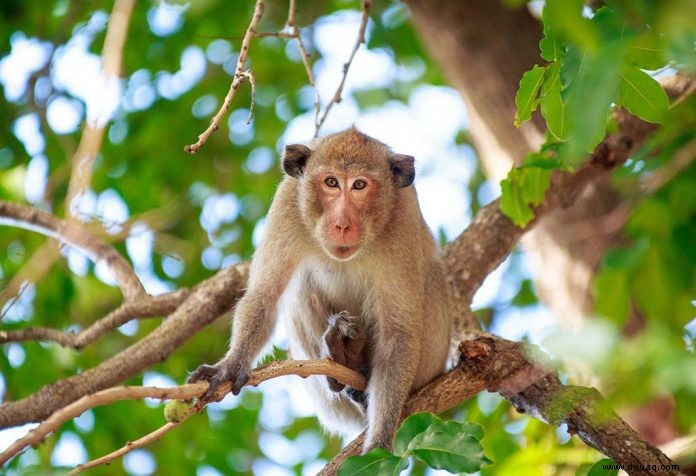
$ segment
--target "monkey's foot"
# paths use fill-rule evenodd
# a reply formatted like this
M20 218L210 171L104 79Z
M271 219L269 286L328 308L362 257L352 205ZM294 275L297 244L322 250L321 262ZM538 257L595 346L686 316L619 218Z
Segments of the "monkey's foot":
M231 391L234 395L238 395L241 389L250 379L250 368L235 361L230 365L224 360L213 366L204 364L198 367L195 371L191 373L187 379L186 383L194 383L200 381L205 381L209 383L209 387L200 399L206 402L212 400L218 387L225 382L232 382Z
M329 338L330 333L338 336L331 336L335 338L339 336L343 338L354 339L358 338L359 331L358 322L358 318L350 315L347 311L343 311L329 316L328 323L328 328L325 334L325 340Z
M331 315L328 320L328 327L323 337L325 349L324 354L336 362L349 368L358 371L360 367L364 366L366 345L366 335L363 329L359 327L358 318L352 316L345 311ZM345 385L340 383L331 377L327 377L329 386L332 391L338 392L344 389Z
M367 410L367 396L365 392L357 390L351 387L346 387L345 391L348 396L354 401L363 407L364 410Z

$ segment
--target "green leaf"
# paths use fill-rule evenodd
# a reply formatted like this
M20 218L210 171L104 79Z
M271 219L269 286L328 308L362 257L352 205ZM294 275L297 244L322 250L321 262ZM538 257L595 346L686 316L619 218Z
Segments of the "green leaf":
M454 473L472 473L478 471L491 461L483 453L483 449L479 441L483 435L483 429L478 425L453 421L446 422L435 420L426 430L418 434L411 442L410 448L414 456L423 461L431 467L437 469L444 469Z
M654 70L660 69L667 64L666 57L666 49L663 41L657 34L645 34L634 39L628 47L628 57L629 63L641 69Z
M524 279L521 283L519 290L513 299L511 303L513 306L523 307L535 304L539 301L534 291L532 281L528 279Z
M524 166L511 169L506 178L501 183L502 194L500 208L517 226L525 226L535 217L530 205L538 205L543 202L546 190L550 184L552 169L529 166Z
M519 181L513 174L514 169L512 169L507 178L501 181L501 187L502 193L500 205L501 211L511 219L517 226L522 227L529 223L534 218L534 214L524 198L521 185Z
M618 101L621 78L620 74L622 67L620 59L625 55L625 41L611 42L594 52L587 50L583 51L569 50L567 55L568 65L561 72L565 89L562 93L566 116L572 122L569 127L572 133L563 148L559 149L558 158L562 163L572 166L579 164L585 159L587 153L591 153L600 141L605 137L607 124L610 117L612 103ZM542 97L542 113L544 106Z
M637 68L628 68L621 73L621 105L633 114L648 122L657 123L663 123L669 109L669 100L664 90L657 81L644 72Z
M581 0L547 0L543 12L543 20L545 24L550 24L551 28L561 33L565 38L576 43L592 49L597 49L600 44L598 28L582 15L582 9L585 2ZM547 53L550 53L546 47Z
M364 455L348 457L341 467L338 473L339 476L365 475L365 476L380 475L397 475L406 468L408 464L408 460L393 455L383 448L377 448Z
M550 62L556 61L560 59L564 53L565 47L565 42L553 23L549 18L549 11L545 7L542 13L544 37L540 40L539 45L542 58Z
M269 353L263 356L259 361L258 365L261 367L266 366L274 362L283 360L287 357L284 351L275 345L274 344Z
M553 158L548 158L542 155L538 154L530 153L525 159L524 163L519 168L526 168L535 167L548 170L554 170L563 168L559 161Z
M523 183L523 190L524 196L528 203L534 205L538 205L542 203L544 199L546 191L550 184L551 172L550 170L537 167L528 167L526 176Z
M518 127L524 122L530 119L533 112L537 107L539 103L538 93L543 81L547 68L535 65L532 69L524 73L520 81L517 93L515 99L515 103L517 107L517 111L515 117L515 126Z
M543 82L540 101L542 115L546 121L549 132L553 135L555 139L562 141L567 140L570 135L570 129L566 106L563 101L562 94L562 86L560 72L560 67L557 63L550 67Z
M629 297L628 275L626 270L608 269L603 269L596 276L593 283L595 291L595 312L600 315L608 318L617 323L622 324L627 320L629 309L630 295Z
M592 466L586 476L616 476L618 473L618 469L610 469L612 470L603 469L603 466L608 465L615 465L616 463L611 459L606 459L606 458L597 462Z
M418 434L422 432L430 426L435 420L439 420L439 418L433 414L428 412L420 412L411 415L402 423L396 435L394 443L394 453L398 455L404 456L412 439Z

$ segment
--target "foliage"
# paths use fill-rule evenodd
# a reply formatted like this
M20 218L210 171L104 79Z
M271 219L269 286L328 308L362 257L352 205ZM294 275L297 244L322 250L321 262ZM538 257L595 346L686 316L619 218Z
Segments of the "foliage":
M546 2L543 11L544 36L539 43L541 57L549 63L544 66L536 65L521 78L515 102L518 108L514 124L519 127L539 108L548 128L548 144L555 144L555 158L561 166L578 167L605 136L614 108L622 108L648 122L662 123L668 118L669 102L663 88L644 70L656 71L667 67L691 73L696 69L695 55L683 56L681 46L694 39L694 32L669 21L681 5L612 1L590 14L581 0L566 1L552 0ZM533 214L529 205L539 204L539 191L524 178L530 171L519 173L513 171L502 184L504 205L500 208L517 224L523 226L531 221Z
M398 474L408 466L408 458L412 456L434 469L444 469L453 473L474 473L491 461L484 456L480 441L484 435L483 428L477 424L452 421L444 421L431 413L415 413L405 420L396 435L393 453L380 448L371 451L364 455L351 457L346 460L339 471L339 476L356 475L389 474Z
M696 386L693 353L684 352L684 338L692 344L696 331L684 326L693 318L696 223L696 170L691 164L645 197L640 184L672 166L672 157L694 137L694 102L666 110L664 94L649 73L668 64L677 71L695 71L693 5L687 0L660 2L614 0L591 18L582 15L581 2L547 1L540 55L548 63L536 66L519 81L517 125L540 112L549 129L548 146L530 157L503 182L502 208L519 226L529 222L542 199L552 170L579 166L588 150L603 136L612 103L650 121L663 122L660 134L614 177L619 188L637 207L625 225L627 241L606 256L595 282L598 313L618 329L630 320L632 301L646 320L647 332L634 340L614 340L606 347L608 358L592 363L614 405L637 406L668 391L677 403L676 425L683 431L693 430ZM254 39L250 59L258 85L253 122L246 128L250 97L248 84L239 89L229 117L196 157L182 151L205 127L227 91L239 46L254 3L209 0L189 3L171 31L156 34L151 23L158 6L155 2L136 2L123 57L126 99L107 128L81 221L124 254L158 291L193 286L220 268L251 257L255 237L279 178L277 149L294 118L312 113L314 99L296 48L281 38ZM25 88L17 98L0 100L0 199L26 203L64 217L71 162L82 135L83 101L56 78L53 60L75 45L86 44L86 54L95 62L104 42L104 20L114 2L103 0L87 2L15 0L0 3L0 60L7 58L20 39L39 43L49 51L46 61L20 81ZM338 452L340 441L321 435L314 417L289 412L287 392L273 401L262 393L244 390L240 396L212 406L140 453L154 461L156 474L221 474L278 471L293 474L313 473ZM420 415L402 428L394 455L377 452L373 460L397 468L412 454L411 473L422 474L425 463L467 470L478 464L482 475L540 474L540 468L573 472L601 456L561 431L520 415L495 395L481 394L446 416L485 427L485 439L477 426ZM97 266L67 249L51 251L44 236L4 226L0 230L0 311L3 331L41 325L62 330L82 330L120 303L121 296ZM162 406L148 402L123 402L91 410L9 464L8 475L59 472L64 441L75 440L88 458L99 457L163 425ZM0 392L4 401L23 398L48 383L93 367L157 328L158 318L128 324L78 352L47 343L5 344L0 353ZM402 73L388 83L356 89L347 97L363 112L388 103L406 105L418 87L444 84L441 74L425 55L401 2L375 2L367 48L388 55ZM125 384L181 382L198 363L217 361L229 342L229 319L222 318L195 336L167 360ZM497 329L505 312L541 313L523 258L515 253L505 265L505 281L488 312L490 328ZM319 22L358 7L358 1L304 1L297 17L315 67L327 59L311 33ZM165 87L182 67L187 53L205 56L203 74L174 93ZM79 120L73 129L58 128L48 111L65 99L78 103ZM493 187L477 168L468 184L473 211L493 198ZM287 3L268 0L260 31L279 31L287 18ZM425 446L427 436L441 448L458 439L477 456L445 461ZM29 149L18 125L35 119L41 148ZM118 461L89 474L124 474L133 468ZM17 293L3 295L15 277L29 269ZM103 208L114 203L125 207L126 214L115 220ZM455 146L471 151L468 131L458 131ZM270 440L290 454L285 460L262 446ZM43 193L38 197L25 193L31 180L42 182Z

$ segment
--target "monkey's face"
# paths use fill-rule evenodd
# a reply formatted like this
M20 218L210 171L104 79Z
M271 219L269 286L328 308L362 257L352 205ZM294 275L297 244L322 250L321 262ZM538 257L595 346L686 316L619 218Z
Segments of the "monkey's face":
M298 203L303 222L311 231L316 241L329 256L340 261L350 260L372 243L386 225L397 200L397 188L411 186L414 176L413 157L394 153L385 145L353 128L324 138L312 149L304 145L289 145L284 149L283 168L287 174L298 179Z
M321 215L315 226L315 235L325 252L335 259L343 261L348 260L355 256L373 234L373 229L375 214L375 202L379 200L379 180L365 173L325 169L320 170L308 177L311 182L321 209Z

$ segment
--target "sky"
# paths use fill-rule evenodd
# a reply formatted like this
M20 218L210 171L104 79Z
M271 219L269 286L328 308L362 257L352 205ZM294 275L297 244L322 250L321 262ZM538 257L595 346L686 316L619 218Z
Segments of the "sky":
M454 239L469 222L470 197L466 185L475 169L476 155L470 146L454 143L456 134L469 125L466 108L457 92L448 87L424 85L415 88L407 103L392 101L360 111L350 92L384 86L397 79L415 78L423 73L423 64L397 65L388 51L360 49L353 62L343 94L344 100L334 107L321 133L326 134L354 125L364 132L388 144L394 151L416 156L416 186L423 215L434 234L441 230L448 239ZM52 81L67 93L52 98L47 107L48 123L56 134L73 134L85 119L101 124L112 122L108 135L113 142L123 141L126 135L118 119L118 110L132 111L148 109L158 97L173 100L196 87L207 67L233 68L234 49L227 40L211 40L205 50L193 45L182 51L179 71L153 73L147 70L131 71L123 81L105 81L98 56L89 51L90 44L105 28L109 14L97 11L88 22L77 29L70 41L53 52L50 44L19 31L12 34L12 51L0 60L0 81L7 101L16 101L23 96L30 73L53 61ZM324 444L318 434L309 431L292 442L281 433L293 417L313 414L298 378L286 377L266 382L259 389L265 396L261 412L260 444L266 457L249 462L255 474L272 475L292 474L288 468L300 460L309 462L306 473L313 474L325 463L315 459ZM332 97L353 44L361 13L347 10L317 20L313 41L323 56L314 66L317 88L323 102ZM30 203L40 207L48 175L48 159L44 154L45 144L36 114L28 114L16 119L12 129L27 151L26 175L14 179ZM494 332L516 341L526 336L537 343L557 328L552 314L537 305L526 309L503 309L497 317ZM516 272L512 274L510 258L489 277L474 298L474 309L489 306L508 300L517 293L521 279L531 276L532 261L523 253L514 254ZM117 233L130 214L125 200L113 189L86 191L70 207L82 218L100 217L110 232ZM156 276L152 264L154 233L144 225L135 227L126 241L126 250L135 270L150 293L157 294L173 290L173 284ZM246 160L247 169L258 174L269 170L282 143L305 142L314 135L314 111L291 119L275 150L265 147L255 149ZM240 213L239 199L233 192L208 194L201 206L200 226L212 237L222 224L234 221ZM147 18L152 31L161 37L175 33L185 21L186 7L163 2L149 10ZM72 466L89 460L79 436L68 431L59 438L52 456L52 464ZM132 475L154 474L158 465L146 448L132 452L119 462ZM228 121L231 142L244 145L254 137L246 122L247 109L234 107ZM212 271L238 262L239 256L222 254L221 243L213 242L201 255L202 264ZM24 320L31 315L32 286L4 312L7 320ZM218 109L217 99L202 90L191 112L195 117L208 117ZM79 276L89 272L88 258L78 250L67 248L63 251L71 271ZM220 403L208 405L208 417L214 420L218 413L238 406L240 399L231 395ZM174 386L178 382L169 376L146 371L143 385ZM165 273L174 278L182 274L185 263L169 256L162 261ZM2 349L17 368L24 362L24 352L19 344L10 344ZM0 431L0 450L26 431L28 427ZM481 191L483 202L494 199L500 192L498 184L489 182ZM90 410L77 420L79 430L88 431L96 423ZM104 283L115 284L107 267L97 266L94 272ZM289 62L300 60L294 41L286 49ZM137 320L120 327L119 331L132 336L137 330ZM202 467L196 476L212 476L220 473L210 467ZM282 345L285 339L284 329L278 328L273 342ZM264 220L260 221L254 234L255 243L262 238ZM27 464L37 457L30 451L21 456ZM314 93L307 88L306 100L313 103ZM192 196L204 185L192 183ZM276 104L277 114L284 114L282 101ZM0 378L0 395L4 394L4 379ZM36 93L40 97L43 88L39 82Z

